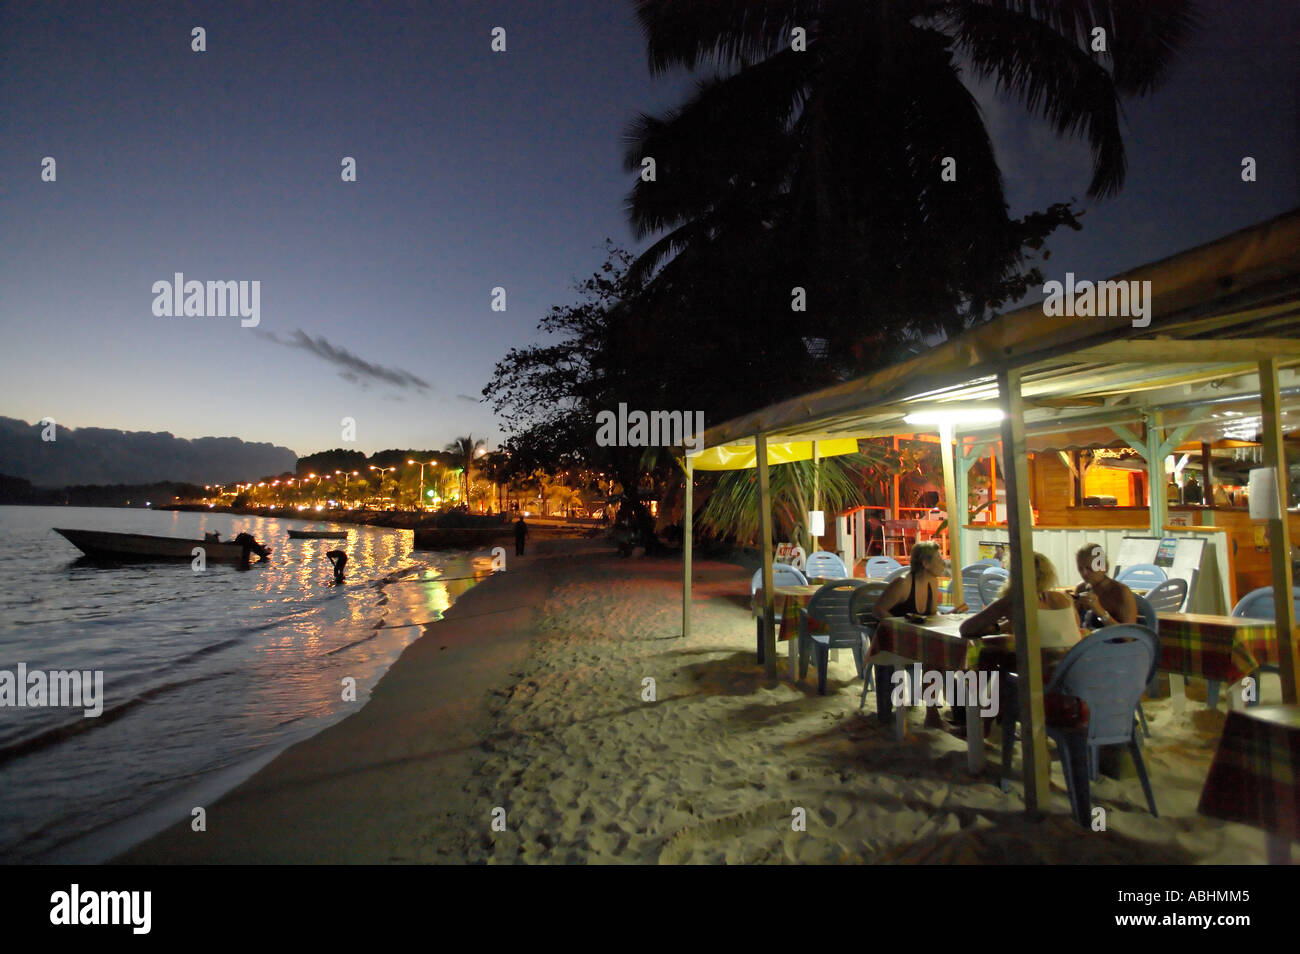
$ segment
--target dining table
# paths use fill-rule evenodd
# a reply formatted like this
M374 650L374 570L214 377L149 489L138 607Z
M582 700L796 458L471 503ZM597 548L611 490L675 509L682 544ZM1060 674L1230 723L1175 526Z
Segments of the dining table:
M1269 864L1290 864L1292 842L1300 838L1300 705L1271 705L1229 712L1216 753L1199 800L1198 811L1210 817L1247 824L1262 829L1266 833L1267 857Z
M894 669L900 666L907 670L918 662L923 670L946 673L972 671L977 667L981 640L968 640L959 634L960 624L973 613L950 613L926 617L924 622L913 622L901 617L889 617L878 621L863 665L876 665L877 714L883 720L888 719L892 708L896 736L901 740L905 735L906 706L893 706L891 698L895 679ZM965 707L968 769L980 773L984 764L983 728L978 706L969 706ZM920 694L910 672L907 678L913 700Z
M1189 675L1230 685L1229 708L1238 708L1241 700L1241 682L1245 677L1255 675L1263 665L1277 665L1279 658L1276 623L1269 619L1203 614L1162 612L1158 614L1161 653L1157 668L1171 675L1171 694L1175 711L1181 712L1185 707L1185 688L1182 678Z
M797 679L799 611L807 607L823 584L811 584L805 585L779 585L774 587L774 610L779 619L777 624L776 641L788 643L788 662L791 679ZM764 589L760 586L752 594L752 610L756 619L761 623L764 610ZM810 618L809 624L811 633L824 632L824 625ZM758 637L761 644L762 634L760 626Z

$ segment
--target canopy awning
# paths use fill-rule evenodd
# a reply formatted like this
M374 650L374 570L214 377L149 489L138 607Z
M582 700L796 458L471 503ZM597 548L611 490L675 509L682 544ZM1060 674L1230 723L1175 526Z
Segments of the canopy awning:
M737 443L712 447L690 458L694 470L720 471L746 469L753 469L756 465L756 447L751 440L749 443ZM781 464L813 459L814 441L793 441L781 443L770 443L767 448L769 465ZM846 455L859 452L857 438L816 441L817 457L822 458Z

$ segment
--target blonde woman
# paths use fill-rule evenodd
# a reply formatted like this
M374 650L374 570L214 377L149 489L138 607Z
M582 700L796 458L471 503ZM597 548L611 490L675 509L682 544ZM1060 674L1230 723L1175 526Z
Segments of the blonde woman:
M1073 600L1066 594L1053 589L1057 584L1057 572L1047 556L1036 552L1034 556L1038 632L1041 650L1059 650L1071 648L1081 638L1079 618L1075 610ZM1012 575L1004 585L997 599L979 613L962 623L960 629L961 635L969 639L1001 632L1012 633L1011 618L1012 611L1011 580L1015 572L1013 564Z
M912 550L909 573L891 582L878 599L873 611L876 619L913 614L928 616L937 614L940 598L939 579L946 574L947 565L937 544L928 541L915 544ZM963 604L954 611L963 611L967 607Z

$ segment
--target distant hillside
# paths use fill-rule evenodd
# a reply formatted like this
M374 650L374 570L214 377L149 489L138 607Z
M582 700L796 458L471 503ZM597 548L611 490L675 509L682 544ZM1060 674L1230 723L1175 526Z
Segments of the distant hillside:
M292 450L267 443L251 443L232 437L177 438L168 432L129 432L112 429L57 427L56 440L48 442L41 440L41 425L0 416L0 473L28 480L37 487L63 487L73 485L149 484L161 481L177 481L201 484L236 482L293 470L298 457Z

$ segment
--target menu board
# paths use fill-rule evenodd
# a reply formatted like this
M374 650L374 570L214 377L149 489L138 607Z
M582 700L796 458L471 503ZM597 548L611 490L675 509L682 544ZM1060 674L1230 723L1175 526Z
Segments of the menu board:
M1169 579L1183 579L1188 583L1189 593L1194 591L1204 555L1206 543L1204 537L1123 537L1118 553L1112 561L1112 575L1118 577L1125 568L1140 564L1152 564L1164 569Z

